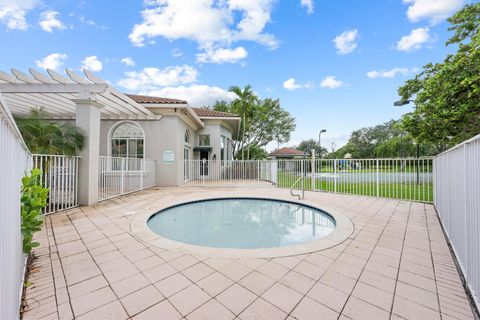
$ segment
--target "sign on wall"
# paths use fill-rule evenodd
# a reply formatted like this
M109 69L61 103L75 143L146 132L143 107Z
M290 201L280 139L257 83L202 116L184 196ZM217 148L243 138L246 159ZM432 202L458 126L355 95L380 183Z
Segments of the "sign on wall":
M163 153L163 163L174 163L174 152L170 150L165 150Z

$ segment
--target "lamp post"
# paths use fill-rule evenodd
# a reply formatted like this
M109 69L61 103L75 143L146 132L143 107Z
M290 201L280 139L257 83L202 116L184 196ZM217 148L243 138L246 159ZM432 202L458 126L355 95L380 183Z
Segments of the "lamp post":
M413 100L398 100L400 101L396 101L392 104L396 107L399 107L407 105L411 103L413 103L416 109L417 105L416 102ZM418 162L420 150L420 145L417 141L416 146L416 156ZM419 182L419 167L417 162L416 169L416 184L420 183Z
M321 129L319 133L319 141L318 139L319 143L318 141L319 148L320 158L322 158L321 142L321 134L326 132L328 130L324 129Z

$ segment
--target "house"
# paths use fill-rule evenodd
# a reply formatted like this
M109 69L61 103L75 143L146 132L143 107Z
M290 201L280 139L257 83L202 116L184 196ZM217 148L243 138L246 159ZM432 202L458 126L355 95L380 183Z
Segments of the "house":
M270 153L268 158L271 159L300 159L304 157L304 151L303 151L296 149L285 147L284 147Z
M78 179L71 179L72 194L78 194L78 205L89 205L114 195L123 194L149 186L177 186L188 180L192 174L198 176L209 176L209 166L216 160L233 160L233 142L239 131L241 118L235 114L190 107L186 100L136 95L128 95L119 91L111 85L88 70L84 70L84 77L68 69L64 75L48 68L47 74L30 69L28 74L12 68L10 73L0 71L0 103L7 107L13 116L27 116L33 108L42 107L50 115L49 120L63 122L72 122L85 132L87 139L85 147L73 171Z
M191 108L185 100L177 99L127 94L128 97L159 117L157 120L107 119L101 119L100 136L100 155L134 159L143 158L156 160L156 186L176 186L189 179L190 172L177 167L184 160L201 160L205 162L219 160L233 160L233 148L232 141L239 132L241 118L232 113L215 111L203 108ZM208 170L206 166L199 174L208 175Z

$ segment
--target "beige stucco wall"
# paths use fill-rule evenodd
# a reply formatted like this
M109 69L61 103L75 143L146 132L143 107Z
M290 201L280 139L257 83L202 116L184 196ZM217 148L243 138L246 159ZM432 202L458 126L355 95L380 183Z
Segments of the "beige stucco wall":
M127 120L141 126L145 135L144 143L145 159L151 159L156 160L156 186L179 186L183 181L183 170L180 162L184 160L184 149L186 146L189 150L189 160L199 160L199 152L193 152L193 148L199 144L199 135L204 134L210 135L210 143L213 151L209 154L210 161L216 154L216 159L220 161L220 154L221 146L220 139L221 135L225 136L231 139L232 134L227 125L223 124L221 120L209 120L205 121L205 128L198 130L185 121L180 117L173 115L167 115L158 120ZM111 149L110 138L113 127L125 121L123 120L102 120L100 131L100 156L111 156ZM175 163L163 163L163 153L168 150L174 152ZM185 132L188 128L190 132L190 143L185 143Z

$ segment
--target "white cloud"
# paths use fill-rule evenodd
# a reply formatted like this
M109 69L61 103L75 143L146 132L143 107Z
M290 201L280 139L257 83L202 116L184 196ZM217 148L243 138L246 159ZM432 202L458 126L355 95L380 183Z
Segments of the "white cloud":
M121 63L125 65L130 67L134 67L135 65L135 60L134 62L133 58L129 57L125 57L121 59Z
M49 11L45 11L41 13L41 16L39 22L40 27L45 31L48 32L52 33L55 29L65 29L66 27L57 17L59 14L59 12L50 10Z
M119 85L130 90L146 92L146 91L159 90L159 87L175 86L177 85L191 83L196 81L198 75L198 71L194 67L186 65L180 66L171 66L161 69L153 67L145 68L141 71L138 72L134 71L125 73L125 77L118 82Z
M306 8L308 14L312 14L314 11L314 5L313 0L301 0L301 6Z
M28 29L28 24L26 20L26 16L27 12L35 8L40 4L40 0L0 0L0 21L5 24L8 29L24 30Z
M337 36L333 41L337 50L337 53L343 55L348 54L354 51L358 46L357 42L358 38L358 30L356 29L351 29L353 30L346 31Z
M99 29L104 30L108 29L106 26L97 24L96 22L90 19L89 19L82 15L79 15L78 18L80 21L82 23L89 26L95 27Z
M311 88L313 84L311 82L303 83L297 83L295 79L293 78L289 78L289 79L283 82L283 88L285 88L287 90L291 91L304 88Z
M344 85L343 81L338 80L335 76L327 76L321 81L320 86L324 88L333 89L339 88L340 87Z
M65 54L57 53L53 53L39 60L35 60L36 64L39 68L57 70L64 65L66 58L67 60L67 55Z
M183 53L180 49L176 48L175 47L172 51L172 55L174 58L178 58L182 56L183 54Z
M396 49L400 51L408 52L420 49L425 43L433 41L433 39L429 32L429 28L419 28L412 30L410 34L402 37L397 43Z
M142 12L142 22L134 25L129 37L130 41L137 46L143 46L146 40L161 37L171 40L183 38L192 40L197 42L200 48L208 48L214 46L228 47L232 42L245 40L257 42L274 49L279 45L277 39L272 35L264 32L264 28L269 21L273 0L228 0L220 1L212 0L190 1L158 0L145 1L146 6Z
M95 72L98 72L102 70L103 69L103 65L101 61L95 55L93 56L89 56L85 58L82 62L82 68L85 69Z
M235 63L247 57L248 53L243 47L238 47L233 49L222 48L214 49L206 49L205 52L199 53L196 55L197 59L197 62L222 64L225 63Z
M236 98L236 95L222 88L214 86L202 85L193 84L189 86L167 87L162 88L145 92L141 92L141 94L145 94L186 100L192 106L199 107L213 105L217 100L221 100L229 102Z
M413 22L417 22L423 20L429 20L433 24L439 23L447 18L463 6L464 0L403 0L403 4L408 4L407 15L408 19Z
M375 70L368 72L367 71L367 76L372 79L377 78L393 78L397 76L398 75L407 75L410 71L414 71L407 68L394 68L390 70L378 70L380 71Z

